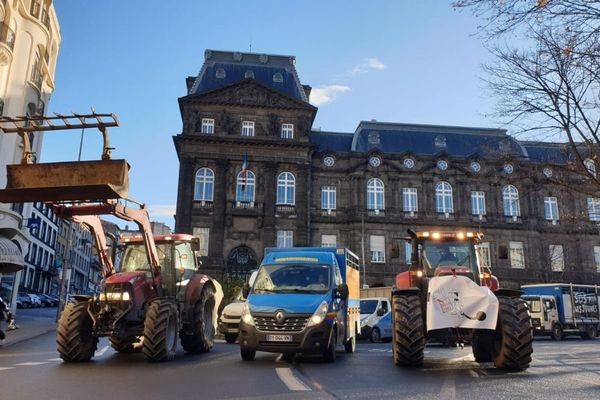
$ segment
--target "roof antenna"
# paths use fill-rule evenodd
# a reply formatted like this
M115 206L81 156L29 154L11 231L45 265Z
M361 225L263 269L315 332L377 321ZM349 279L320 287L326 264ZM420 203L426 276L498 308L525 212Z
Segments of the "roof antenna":
M252 53L252 44L250 41L249 48L249 52Z

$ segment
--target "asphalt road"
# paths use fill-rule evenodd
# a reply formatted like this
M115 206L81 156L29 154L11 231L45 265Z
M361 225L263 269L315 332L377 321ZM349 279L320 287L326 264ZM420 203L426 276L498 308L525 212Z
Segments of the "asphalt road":
M559 342L536 340L533 366L526 372L510 374L495 370L492 365L479 365L473 361L469 346L464 349L429 346L426 351L426 364L420 369L406 369L394 367L390 344L359 343L356 354L345 354L342 349L335 364L327 364L316 358L298 358L293 362L284 362L278 354L258 353L255 362L242 362L238 346L219 342L209 354L189 356L180 351L173 362L158 364L147 363L141 354L123 355L114 352L105 338L100 343L93 362L81 364L66 364L59 359L55 349L55 334L45 335L0 350L0 398L13 400L74 399L195 399L269 398L274 399L318 398L377 399L383 398L430 399L583 399L590 400L600 398L600 339L592 342L574 338Z

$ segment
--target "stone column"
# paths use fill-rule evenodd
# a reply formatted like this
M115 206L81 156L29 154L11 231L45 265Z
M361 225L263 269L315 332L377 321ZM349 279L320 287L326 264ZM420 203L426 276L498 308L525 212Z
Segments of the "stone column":
M180 163L178 187L178 196L176 209L175 228L175 232L192 234L191 217L193 204L193 199L195 184L194 169L194 159L186 157L182 159Z

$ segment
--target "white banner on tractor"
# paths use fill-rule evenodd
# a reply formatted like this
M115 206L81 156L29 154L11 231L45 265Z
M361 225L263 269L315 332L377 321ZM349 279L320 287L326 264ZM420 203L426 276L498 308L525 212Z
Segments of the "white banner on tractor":
M495 295L486 287L479 286L469 278L462 276L444 276L430 278L427 300L427 330L450 328L496 329L499 302Z

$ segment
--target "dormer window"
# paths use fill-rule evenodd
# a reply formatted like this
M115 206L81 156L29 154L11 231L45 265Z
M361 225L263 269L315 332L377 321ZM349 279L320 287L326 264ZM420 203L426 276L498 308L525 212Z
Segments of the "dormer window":
M201 128L201 133L204 134L214 134L214 119L204 118L202 119Z
M278 72L273 75L273 82L280 83L284 82L283 81L283 75L280 73Z
M224 69L222 68L218 68L215 74L216 78L220 79L224 79L226 77L226 73Z
M246 79L250 78L254 78L255 76L253 71L251 70L247 70L245 73L245 77Z
M254 129L255 125L254 121L243 121L242 124L242 136L245 136L250 137L254 136Z
M281 125L281 138L284 139L293 139L294 135L294 125L289 123L285 123Z
M446 141L446 137L442 135L439 135L435 137L434 142L435 147L440 148L446 148L447 146Z
M584 162L585 169L586 169L588 173L594 177L596 177L596 167L595 162L591 159L586 159Z

